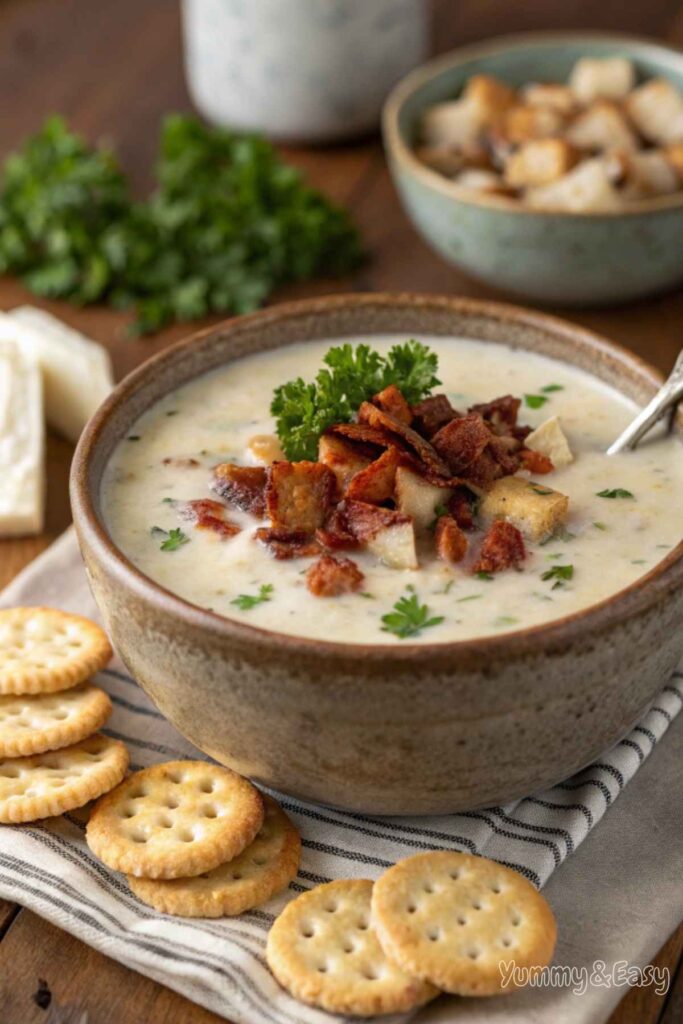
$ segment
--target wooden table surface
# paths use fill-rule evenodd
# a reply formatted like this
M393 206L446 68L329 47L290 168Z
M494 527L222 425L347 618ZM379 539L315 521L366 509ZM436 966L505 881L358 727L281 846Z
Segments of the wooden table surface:
M113 142L140 195L148 188L161 115L192 108L183 82L177 3L165 0L0 0L0 160L51 112L65 113L73 127L92 139L104 137ZM17 906L0 901L0 1024L167 1024L219 1022L219 1018L102 955ZM378 140L321 149L288 149L285 156L307 173L311 182L351 208L371 253L371 260L354 278L288 290L276 299L354 290L409 290L505 299L448 267L427 249L409 226L390 183ZM434 0L435 50L444 51L460 44L511 31L592 27L656 36L680 47L683 43L683 8L677 0L605 0L600 4L587 0ZM632 305L601 311L573 310L568 316L630 347L664 371L669 371L681 342L683 292ZM47 525L41 537L0 542L0 588L54 539L69 523L67 478L72 449L65 441L49 437ZM81 310L55 303L45 305L65 320L108 346L118 378L153 352L188 333L188 326L173 327L152 339L127 341L123 316L98 307ZM682 926L660 951L656 964L669 967L674 980L667 996L657 996L651 988L632 989L621 1002L609 1024L671 1024L683 1020ZM0 309L34 300L15 280L0 280ZM40 978L46 981L53 997L47 1010L36 997Z

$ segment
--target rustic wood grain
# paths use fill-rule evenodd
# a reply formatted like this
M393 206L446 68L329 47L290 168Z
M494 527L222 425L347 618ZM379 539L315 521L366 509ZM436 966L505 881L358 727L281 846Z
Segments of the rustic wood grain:
M167 112L192 110L182 77L178 5L167 0L1 0L0 5L0 159L51 113L60 112L90 139L108 138L114 145L138 195L149 191L160 118ZM220 1019L93 950L26 911L0 899L0 1019L3 1024L27 1024L88 1019L88 1024L209 1024ZM445 265L413 232L396 198L377 139L314 150L286 148L283 154L335 199L351 205L372 258L352 279L286 289L275 300L350 290L410 290L508 299ZM678 0L602 0L508 0L433 0L435 52L502 33L547 29L593 28L653 36L683 45L683 11ZM683 292L616 309L570 311L568 317L622 342L666 372L680 347ZM170 328L152 339L132 341L125 337L126 317L102 308L77 309L60 303L40 303L107 346L112 355L117 379L159 349L189 333L186 324ZM67 483L71 449L66 442L50 437L48 443L48 492L46 530L40 537L0 543L0 588L52 541L69 522ZM608 1024L676 1024L683 1019L682 927L669 939L654 962L671 970L672 988L666 997L658 997L651 988L630 990ZM34 300L16 280L0 280L0 309ZM40 1009L33 999L40 978L47 981L54 998L49 1010Z

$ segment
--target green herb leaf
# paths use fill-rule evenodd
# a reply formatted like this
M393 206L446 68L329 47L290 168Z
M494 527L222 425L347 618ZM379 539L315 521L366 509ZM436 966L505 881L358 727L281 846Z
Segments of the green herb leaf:
M533 485L531 489L537 494L541 496L547 496L553 494L552 490L542 487L538 485Z
M475 574L478 579L485 581L493 581L495 578L493 574L483 571L479 571Z
M300 377L276 388L271 405L271 413L276 419L276 430L286 456L293 460L316 459L319 436L332 424L351 421L361 403L391 383L399 386L407 401L414 405L440 382L436 376L437 356L419 342L412 340L393 347L385 358L366 344L354 346L348 343L331 348L323 358L324 367L318 372L314 383L307 383Z
M142 436L138 435L128 435L127 440L132 442L136 442L140 440Z
M541 575L541 579L545 581L553 579L559 581L561 586L562 582L572 580L574 573L574 566L570 564L568 565L556 565L547 570Z
M359 592L359 596L366 599L370 599L374 600L376 596L371 593L367 592Z
M540 389L543 394L553 393L555 392L564 390L564 386L557 384L553 383L544 387Z
M633 499L634 495L628 490L621 488L616 488L612 489L606 489L600 492L597 492L597 496L608 499Z
M594 521L592 525L597 529L601 531L605 531L608 529L607 525L603 522L598 521Z
M482 598L484 596L481 594L474 594L468 595L457 599L455 603L462 603Z
M272 584L264 584L259 587L258 594L254 595L241 594L230 602L233 605L237 606L240 610L245 611L253 609L257 605L270 601L274 588Z
M444 616L430 617L430 612L428 606L420 603L416 592L408 596L403 596L393 605L394 611L383 615L381 620L383 624L382 631L392 633L401 639L417 636L425 629L438 625L444 621Z
M524 397L525 404L532 409L538 409L545 405L549 399L541 394L525 394Z
M169 532L157 526L153 526L149 532L153 537L162 541L160 545L160 550L165 551L173 551L177 549L190 541L190 538L179 528L172 528Z

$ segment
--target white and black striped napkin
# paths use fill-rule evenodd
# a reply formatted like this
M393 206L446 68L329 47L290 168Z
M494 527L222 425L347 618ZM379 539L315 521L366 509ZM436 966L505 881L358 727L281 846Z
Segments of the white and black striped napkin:
M138 901L129 891L123 876L106 869L89 851L84 840L84 815L78 812L31 826L0 827L0 896L19 902L108 955L178 991L237 1024L326 1024L338 1018L299 1005L278 987L266 967L263 954L266 934L275 916L293 895L335 877L376 877L389 865L415 851L450 848L486 855L516 869L540 887L595 826L667 730L683 703L683 672L668 680L651 708L631 734L583 772L550 789L503 807L432 818L378 818L335 811L286 798L281 801L302 832L303 850L301 870L287 893L236 919L186 920L160 915ZM96 680L111 696L115 710L105 732L128 743L132 769L178 757L203 757L160 714L117 661ZM70 530L4 592L0 604L48 604L97 618L78 553L75 537Z

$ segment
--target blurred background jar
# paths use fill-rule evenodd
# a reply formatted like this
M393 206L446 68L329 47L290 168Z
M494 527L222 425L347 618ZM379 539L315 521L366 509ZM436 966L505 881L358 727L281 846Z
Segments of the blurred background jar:
M377 126L382 103L391 87L429 54L429 0L182 0L186 74L193 101L208 121L240 130L260 131L271 137L301 142L331 141L367 132Z

